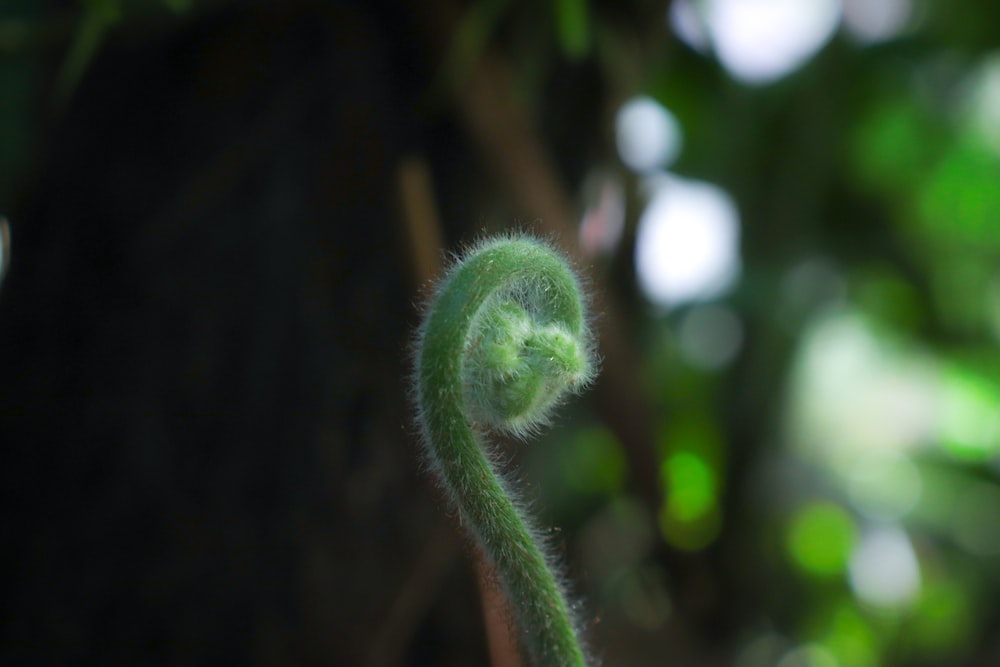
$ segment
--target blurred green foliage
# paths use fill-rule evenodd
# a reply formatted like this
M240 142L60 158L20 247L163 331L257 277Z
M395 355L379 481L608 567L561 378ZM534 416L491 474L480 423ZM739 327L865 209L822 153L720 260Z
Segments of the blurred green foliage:
M855 539L855 528L851 517L838 505L827 503L815 503L799 510L793 518L789 527L788 548L794 563L807 573L818 576L842 575L845 571Z
M676 173L723 185L736 195L743 220L745 270L738 288L714 303L737 313L749 333L735 362L710 372L686 357L681 339L685 318L702 304L646 313L644 347L648 396L663 416L658 453L664 500L657 513L661 536L673 549L716 557L717 551L737 549L741 581L767 571L768 585L796 598L791 606L761 589L759 615L776 625L785 649L766 649L748 639L742 665L815 664L843 666L983 664L998 609L985 601L999 592L1000 448L1000 125L999 36L982 28L997 8L969 0L961 10L919 1L902 33L881 43L863 44L842 33L806 65L775 83L758 87L735 84L707 52L658 41L640 42L638 59L625 66L600 45L592 56L622 77L615 88L622 102L633 95L651 95L678 119L685 135ZM900 530L895 546L914 557L917 571L895 591L867 591L865 549L887 548L878 536L886 526ZM645 202L639 176L629 223L637 225ZM598 38L610 23L592 10ZM887 565L885 580L908 570ZM560 32L565 58L576 58ZM685 595L681 585L673 590L682 609Z

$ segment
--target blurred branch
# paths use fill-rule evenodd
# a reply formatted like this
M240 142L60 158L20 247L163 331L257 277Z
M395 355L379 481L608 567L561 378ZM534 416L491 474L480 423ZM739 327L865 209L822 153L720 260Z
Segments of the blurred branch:
M455 531L441 518L433 528L419 556L389 609L381 626L375 634L368 662L369 667L390 667L402 664L402 659L418 627L435 598L445 575L451 570L459 552Z
M410 156L402 158L398 167L398 181L402 221L404 225L410 251L412 268L416 285L424 285L438 276L441 270L441 253L443 243L428 165L422 157Z

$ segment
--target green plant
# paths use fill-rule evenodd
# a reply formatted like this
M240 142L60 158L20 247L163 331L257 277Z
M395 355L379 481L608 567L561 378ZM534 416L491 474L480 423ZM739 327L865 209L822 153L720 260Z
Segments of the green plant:
M594 352L579 282L565 260L539 240L518 235L482 241L458 261L441 283L429 307L418 339L416 383L420 425L430 464L460 516L494 566L500 582L509 597L523 652L538 666L567 667L587 664L561 583L554 573L554 559L545 552L543 543L512 492L512 485L499 474L496 459L485 448L484 429L489 428L523 437L547 422L552 409L563 397L586 386L594 375Z

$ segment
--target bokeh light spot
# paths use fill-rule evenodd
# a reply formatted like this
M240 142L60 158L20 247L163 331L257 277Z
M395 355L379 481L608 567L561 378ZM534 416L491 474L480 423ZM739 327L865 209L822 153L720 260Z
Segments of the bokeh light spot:
M714 508L716 500L716 476L710 465L702 458L690 452L678 452L668 457L663 465L663 475L667 488L667 510L681 522L692 522L702 518Z
M702 52L706 52L710 45L710 38L708 34L707 25L698 8L689 0L675 0L670 3L669 14L669 22L675 33L684 42L696 50Z
M749 84L765 84L779 79L799 68L824 46L836 30L840 17L840 3L836 0L706 0L699 3L684 2L683 6L671 12L670 21L676 33L695 48L702 48L706 41L712 44L721 63L736 79ZM707 40L702 36L705 31L709 34ZM700 29L703 24L707 31Z
M935 656L950 656L970 639L970 629L975 626L971 601L967 592L957 583L948 579L942 579L926 586L922 593L914 617L907 628L909 638L928 658Z
M557 0L555 7L559 40L564 54L572 60L578 60L587 54L590 48L590 17L586 0Z
M939 407L938 368L924 357L884 337L863 318L851 312L834 312L821 317L806 332L790 395L792 406L789 412L791 438L803 451L841 474L849 474L854 468L858 457L873 451L908 451L933 438Z
M969 83L966 104L968 121L972 130L994 154L1000 156L1000 54L995 54L984 59L977 71L973 74Z
M689 301L709 299L723 294L735 281L740 272L739 245L739 219L734 202L726 192L711 184L664 176L656 182L652 198L639 220L636 243L636 268L641 289L653 303L667 308Z
M589 201L580 223L578 237L581 250L586 257L590 258L600 255L612 255L619 245L625 225L626 205L624 187L621 181L617 176L598 170L588 176L584 185L585 198Z
M920 591L920 573L917 558L909 539L900 528L892 526L877 526L866 533L852 554L849 567L849 580L852 588L859 600L873 607L888 611L897 610L910 604Z
M734 359L742 344L743 336L743 327L741 321L732 310L721 306L710 306L694 307L683 319L678 332L677 341L679 350L685 359L695 367L711 370L719 369L727 365Z
M843 22L848 33L861 43L868 44L886 41L895 38L903 31L912 15L912 0L842 0L843 8Z
M958 244L987 245L995 249L1000 248L1000 225L996 224L1000 216L1000 188L996 187L1000 179L1000 156L995 154L981 141L966 140L955 145L939 163L928 184L919 194L919 205L922 218L922 232L931 243L939 240L953 246Z
M852 506L867 517L877 520L890 521L901 519L912 511L920 499L922 488L922 482L919 471L910 459L897 452L891 451L868 451L859 456L848 474L847 485Z
M781 285L783 314L793 326L797 326L801 320L816 311L842 302L846 293L846 282L838 269L831 261L824 258L810 258L800 262L788 270L783 277Z
M943 381L940 433L942 444L949 453L957 458L972 461L982 461L994 456L1000 451L1000 393L989 381L972 372L958 369L945 374Z
M855 530L853 522L846 512L837 506L829 503L815 503L807 506L798 512L793 519L789 530L787 546L793 562L807 573L819 576L828 576L838 574L844 570L855 541Z
M625 103L618 112L616 120L616 135L618 151L623 162L636 172L644 173L670 166L676 159L681 149L682 137L680 127L674 116L655 100L649 97L641 96L632 99Z
M857 178L865 184L880 190L909 197L912 188L926 180L926 173L932 169L939 156L940 128L921 106L905 95L896 95L874 101L872 107L859 122L853 133L851 150Z
M822 642L836 658L843 667L870 667L878 664L879 649L874 631L853 603L844 602L835 606L823 634Z
M676 547L687 550L697 550L705 547L716 537L721 525L721 519L718 503L719 477L717 472L704 457L689 450L679 450L668 455L661 465L661 474L666 495L660 513L660 526L665 538Z

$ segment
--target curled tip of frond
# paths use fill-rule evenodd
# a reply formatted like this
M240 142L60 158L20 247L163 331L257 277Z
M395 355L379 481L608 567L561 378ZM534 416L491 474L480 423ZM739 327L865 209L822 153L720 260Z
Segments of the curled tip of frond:
M546 423L553 408L568 394L580 391L592 378L592 365L587 341L559 322L542 322L519 304L511 300L496 304L488 305L473 324L467 342L463 367L463 381L466 401L479 420L499 429L518 435L523 435Z

